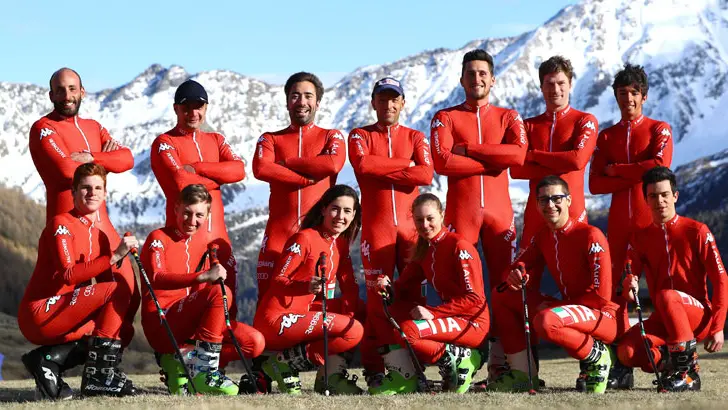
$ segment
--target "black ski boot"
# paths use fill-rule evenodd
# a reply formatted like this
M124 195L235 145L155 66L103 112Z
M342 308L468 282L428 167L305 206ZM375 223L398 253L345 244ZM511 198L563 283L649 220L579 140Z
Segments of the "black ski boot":
M617 350L617 345L613 343L611 351L615 353L612 358L613 362L613 366L610 371L607 384L607 389L619 389L621 390L634 388L634 368L626 366L620 362L616 354Z
M663 387L670 392L693 391L699 391L701 388L701 383L699 375L698 355L696 349L697 344L695 339L687 342L683 342L669 347L673 370L667 377L662 380Z
M35 380L36 386L36 398L44 400L65 400L73 398L73 391L62 378L63 372L82 363L85 356L84 341L75 341L64 344L41 346L23 355L21 359L25 367Z
M136 394L136 390L132 382L123 371L118 368L122 351L121 340L97 337L90 337L88 344L88 354L82 378L81 390L85 396L106 395L122 397Z

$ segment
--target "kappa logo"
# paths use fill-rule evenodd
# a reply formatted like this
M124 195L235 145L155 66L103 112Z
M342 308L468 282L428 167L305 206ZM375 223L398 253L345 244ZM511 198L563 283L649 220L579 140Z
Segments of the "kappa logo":
M583 128L587 128L593 130L591 131L596 131L596 128L594 123L592 122L594 121L588 121L583 127Z
M520 114L517 114L515 118L514 117L515 121L520 122L521 122L522 124L523 120Z
M363 137L358 134L353 134L351 137L352 140L363 140Z
M709 233L711 232L707 233L705 243L706 244L714 242L714 238L712 234L713 233Z
M338 139L343 141L344 139L344 138L341 133L337 132L331 137L334 139Z
M282 335L285 329L288 329L300 319L305 317L305 315L299 315L291 313L290 314L284 315L281 320L280 330L279 331L278 335Z
M51 306L54 305L60 300L61 296L53 296L49 298L48 297L46 304L45 313L49 312Z
M264 235L261 245L261 248L260 253L263 254L265 253L267 245L268 236L266 235Z
M158 248L164 249L164 247L162 241L158 239L151 241L150 247L151 249Z
M423 142L427 145L428 145L429 147L430 143L429 139L425 137L424 139L423 137Z
M63 235L69 235L70 233L70 231L63 225L59 225L55 233L54 232L54 236Z
M370 243L369 245L365 239L361 245L362 254L369 262L370 260Z
M55 385L57 385L57 380L56 376L51 369L47 368L48 367L41 366L42 369L44 373L44 378L45 378L50 381Z
M162 143L159 145L158 152L158 153L161 152L174 149L174 147L166 143Z
M47 128L43 128L40 132L40 140L41 140L45 137L50 135L54 133L55 132L51 129Z
M604 248L602 247L600 243L596 242L593 242L590 247L589 254L593 254L600 253L604 252Z
M260 136L258 140L257 141L258 145L259 144L263 142L267 141L265 137L266 136Z
M661 135L665 136L670 137L671 135L670 131L666 128L661 131Z
M438 119L434 119L431 125L431 128L434 129L438 128L439 127L444 127L444 124Z
M469 254L467 250L460 250L459 257L460 261L461 260L473 259L473 257Z
M301 248L299 244L294 242L287 250L292 253L299 255L301 255Z

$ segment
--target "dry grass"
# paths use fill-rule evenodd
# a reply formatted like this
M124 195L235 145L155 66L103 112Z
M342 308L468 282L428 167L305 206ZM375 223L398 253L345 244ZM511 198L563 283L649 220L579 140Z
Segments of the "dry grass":
M469 393L464 395L446 394L427 395L423 394L388 397L359 396L355 397L325 397L312 393L313 373L302 374L305 393L299 397L291 397L280 394L261 396L214 397L169 397L156 375L135 375L133 379L136 385L148 390L148 394L127 398L91 398L60 403L42 402L33 402L33 383L30 379L0 382L0 401L8 408L35 408L88 409L129 407L138 408L193 408L197 409L238 407L301 408L336 409L375 408L390 409L446 407L451 408L532 408L537 407L560 408L608 408L624 410L630 408L676 408L683 409L706 408L725 408L728 398L728 351L715 354L703 354L701 360L703 391L698 393L658 394L649 389L651 382L650 375L636 371L636 389L631 391L612 392L602 395L588 395L576 393L572 390L578 367L576 361L569 359L543 360L541 378L545 379L548 387L535 396L525 394ZM80 378L68 378L69 384L76 389L80 383ZM428 377L436 379L437 375L434 368L429 368Z

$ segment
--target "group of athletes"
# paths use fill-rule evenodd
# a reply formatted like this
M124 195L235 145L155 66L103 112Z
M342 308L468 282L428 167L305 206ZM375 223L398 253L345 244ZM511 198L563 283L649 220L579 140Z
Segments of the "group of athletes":
M166 225L150 233L143 245L133 235L119 236L109 220L106 204L106 174L128 172L135 162L130 150L113 139L99 123L77 116L85 92L79 74L65 67L51 76L49 95L55 109L32 125L29 140L31 155L47 191L47 225L39 241L38 260L18 311L19 328L29 341L40 346L22 357L43 399L67 399L75 394L62 379L63 371L84 364L81 394L125 396L137 391L120 366L122 353L133 337L133 318L141 304L142 325L170 393L236 394L242 389L220 370L243 355L253 361L250 382L256 390L270 391L273 380L282 393L301 394L299 372L318 369L314 391L348 395L365 392L347 368L358 347L369 394L398 394L418 391L419 364L438 366L444 391L467 392L477 371L488 361L487 391L528 391L539 387L537 355L528 347L540 339L562 347L581 364L576 389L596 393L633 386L632 367L659 372L662 387L671 391L700 389L696 345L701 340L709 353L722 349L728 297L728 280L713 236L706 225L676 214L677 185L670 167L673 145L670 125L646 117L641 110L648 96L648 78L641 66L626 64L612 84L622 120L599 133L595 116L572 108L569 102L573 73L570 61L558 55L541 63L538 74L547 111L524 121L516 111L488 104L495 78L492 56L480 49L464 54L460 81L466 97L462 104L440 110L431 121L431 138L398 122L406 97L401 81L388 77L375 82L371 102L378 122L351 131L347 142L339 130L319 128L314 121L324 90L320 79L305 71L290 76L284 88L291 124L283 130L263 134L257 141L251 167L256 178L270 184L269 216L257 265L258 301L253 327L226 317L236 317L237 305L225 296L236 294L236 262L225 224L221 185L238 182L245 177L244 163L221 134L202 130L209 101L204 87L188 79L174 93L175 127L155 139L149 152L151 168L166 197ZM607 240L600 230L588 224L584 196L585 169L591 158L589 189L594 194L612 194ZM655 310L644 323L647 346L637 326L629 327L627 303L635 300L643 271ZM519 251L509 190L510 177L529 180L530 188ZM360 233L367 301L360 300L349 248ZM432 183L433 171L447 177L447 212L436 195L418 191ZM335 182L348 156L361 192ZM541 294L540 283L546 268L558 287L561 298ZM136 261L152 286L136 286L133 265ZM425 294L429 283L443 303L429 306ZM478 240L489 272L489 283L484 285ZM526 305L533 331L527 336ZM489 305L483 289L493 289ZM708 297L707 278L712 283L712 298Z

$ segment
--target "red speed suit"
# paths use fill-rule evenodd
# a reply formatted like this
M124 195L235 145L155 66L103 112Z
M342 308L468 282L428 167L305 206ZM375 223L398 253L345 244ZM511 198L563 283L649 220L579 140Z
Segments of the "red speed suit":
M338 130L323 129L313 124L302 126L292 125L278 132L265 133L259 138L253 160L253 171L255 178L270 183L269 217L259 255L257 272L258 284L258 303L262 300L272 281L274 263L278 260L286 241L297 231L302 218L321 197L325 191L336 183L336 178L346 159L346 146L344 138Z
M382 274L392 279L395 267L402 273L411 249L416 243L417 235L411 213L412 203L419 193L418 185L431 185L433 174L429 145L423 133L400 125L383 126L379 123L352 130L349 136L349 156L362 194L362 219L361 250L367 289L367 317L382 313L381 299L376 288L376 278ZM365 368L380 371L385 369L377 350L377 330L370 327L368 320L365 324L365 335L362 348L362 361ZM410 167L410 162L414 162L414 166Z
M661 356L659 346L676 344L694 339L701 340L723 330L728 308L728 278L713 235L706 225L688 218L676 215L670 221L659 225L653 224L633 234L628 257L632 260L633 272L638 274L644 269L648 288L655 310L644 323L646 333L651 343L653 357L657 363ZM618 348L618 354L621 361L628 366L640 367L647 371L651 371L638 326L633 326L623 337ZM706 278L710 279L713 289L712 302L708 297Z
M118 339L121 327L130 305L131 290L120 282L105 282L91 285L91 279L113 270L110 264L112 252L108 238L105 233L96 228L94 222L73 211L54 216L42 233L39 242L37 263L19 307L18 322L21 332L32 343L41 345L58 344L77 340L86 335Z
M211 133L199 131L188 133L177 127L157 137L152 144L150 155L152 169L166 197L166 225L175 226L174 208L180 193L189 184L203 184L212 196L211 210L208 221L206 242L217 241L221 248L223 242L230 246L230 240L225 226L223 201L220 186L241 181L245 176L244 163L240 157L232 151L224 136L218 133ZM232 289L233 300L237 292L237 281L236 274L230 274L224 283ZM234 319L238 311L234 302L230 313ZM184 169L184 165L190 165L196 172L192 173Z
M563 347L574 358L584 360L590 352L595 338L610 344L615 337L617 328L615 316L618 305L611 301L612 289L611 265L609 248L603 233L597 228L570 218L563 228L553 231L547 227L542 228L533 238L529 248L512 264L514 269L522 262L531 276L527 285L527 299L529 312L533 315L531 320L535 330L534 339L541 338ZM523 334L524 323L523 306L519 291L507 290L503 292L494 292L492 304L496 323L499 328L505 353L514 354L527 349ZM548 267L562 295L561 301L538 293L544 265Z
M434 117L431 124L431 136L434 167L437 174L448 176L447 209L444 223L475 245L480 236L489 273L491 289L503 280L497 276L506 271L515 255L516 234L512 208L508 187L508 173L504 172L509 167L523 164L527 148L526 133L520 116L516 111L489 105L476 107L466 103L439 111ZM466 156L453 154L452 149L457 146L463 146L466 150Z
M397 301L388 309L397 320L420 360L425 363L435 363L443 354L446 343L466 347L477 348L484 342L488 333L490 320L487 303L484 292L481 263L477 251L470 241L466 240L460 235L443 228L430 242L429 248L423 260L410 262L394 284L394 295ZM435 316L430 320L412 320L409 311L417 305L424 305L424 298L420 291L427 282L431 284L442 300L442 304L435 307L429 306L425 307ZM382 345L401 343L399 332L395 332L387 321L377 316L376 328L381 334L379 339ZM391 329L384 333L382 329Z
M328 300L333 297L337 278L342 292L342 300L340 313L327 312L329 354L333 355L351 350L361 341L363 330L361 323L353 318L358 301L358 287L354 276L350 258L346 255L340 254L339 249L348 248L336 244L344 238L333 238L320 227L303 230L293 235L285 244L283 252L275 264L273 281L270 288L259 303L254 322L255 327L264 334L268 349L279 351L304 343L311 362L318 365L323 364L323 323L322 312L311 309L317 295L309 293L309 284L312 276L320 276L316 269L321 254L326 254L325 277L325 288Z
M230 361L239 359L225 324L222 290L219 284L199 283L196 279L203 271L210 268L206 253L208 245L204 231L191 236L183 235L176 227L165 227L151 232L144 245L141 255L141 259L161 308L166 312L167 320L178 343L183 344L189 339L223 344L220 363L223 367ZM154 350L161 353L173 353L174 349L160 320L153 300L146 286L143 293L142 314L142 326L147 339ZM233 330L246 356L255 357L261 354L265 346L265 341L261 333L246 324L231 320ZM235 260L231 256L231 248L223 243L219 250L219 258L229 275L236 273ZM229 305L234 303L234 295L226 285L226 289Z
M74 207L71 190L74 172L81 163L71 159L70 154L76 152L89 152L93 157L93 162L102 166L110 173L120 173L133 169L134 161L132 153L128 148L121 146L115 151L101 152L104 144L113 140L106 129L96 121L75 116L67 118L53 112L35 122L30 129L29 149L36 168L46 188L46 225L57 215L71 211ZM122 335L125 343L129 343L134 332L132 323L139 305L140 295L134 283L134 275L129 259L125 258L120 268L105 272L96 279L101 282L115 281L118 276L122 277L133 295ZM105 203L97 212L94 222L94 226L104 232L109 241L112 251L122 241L109 219Z
M511 177L518 179L528 179L530 190L524 216L524 225L521 243L528 245L532 238L545 224L536 202L536 186L541 179L549 175L558 175L568 183L572 200L569 210L570 216L581 222L587 222L584 193L584 172L596 145L598 129L598 122L594 116L568 106L559 112L545 112L538 116L526 119L524 123L528 137L529 148L524 165L511 167L510 171Z

